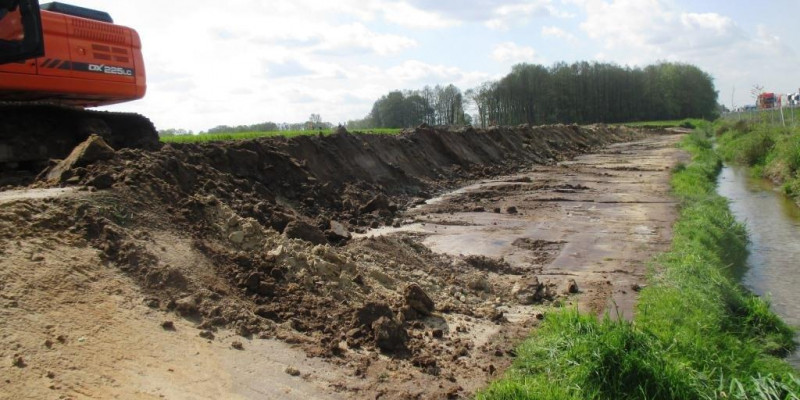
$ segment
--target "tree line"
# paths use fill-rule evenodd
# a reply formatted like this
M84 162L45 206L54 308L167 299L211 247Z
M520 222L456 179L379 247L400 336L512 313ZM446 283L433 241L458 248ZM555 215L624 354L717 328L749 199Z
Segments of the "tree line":
M521 64L514 66L508 75L497 81L491 81L463 92L453 85L429 87L414 91L393 91L377 100L371 111L363 120L348 121L348 129L412 127L424 123L431 125L459 125L472 123L481 126L498 125L566 123L613 123L652 120L670 120L688 118L714 118L718 112L717 95L712 76L690 64L664 62L642 68L623 67L615 64L592 62L578 62L573 64L559 63L549 67L532 64ZM474 116L468 115L464 110L473 110Z
M320 114L311 114L308 121L297 123L285 123L265 122L246 125L228 126L230 125L219 125L204 131L199 132L198 134L244 133L249 132L299 131L314 130L325 130L334 128L334 124L323 121ZM159 136L165 137L169 136L190 135L195 133L190 130L169 128L171 129L163 129L158 131Z
M460 125L471 124L471 118L464 110L466 102L464 96L459 88L451 84L446 86L438 85L434 87L426 86L420 90L392 91L375 102L369 115L362 120L348 121L347 127L351 129L382 128L399 128L415 126L425 123L431 125Z

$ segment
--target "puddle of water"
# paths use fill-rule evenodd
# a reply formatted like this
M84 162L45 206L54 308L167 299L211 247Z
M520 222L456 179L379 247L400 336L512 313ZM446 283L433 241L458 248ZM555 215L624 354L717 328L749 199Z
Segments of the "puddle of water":
M763 180L750 177L746 169L724 167L718 182L718 192L730 200L730 207L736 218L746 224L751 241L749 248L748 269L740 272L743 284L756 293L770 298L773 310L791 325L800 326L800 273L798 269L800 257L800 208L786 197L775 191L770 183ZM787 359L796 368L800 369L800 350Z

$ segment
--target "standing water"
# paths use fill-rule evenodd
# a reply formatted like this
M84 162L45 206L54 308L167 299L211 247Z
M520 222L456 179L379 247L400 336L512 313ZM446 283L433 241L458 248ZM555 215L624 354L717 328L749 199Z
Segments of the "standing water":
M773 310L792 326L800 326L800 208L786 197L776 192L771 184L764 180L750 177L746 168L726 167L721 172L718 184L718 193L730 200L730 207L737 220L745 223L751 240L749 248L748 269L740 276L744 285L759 295L768 296L771 300ZM800 350L787 358L795 368L800 369Z

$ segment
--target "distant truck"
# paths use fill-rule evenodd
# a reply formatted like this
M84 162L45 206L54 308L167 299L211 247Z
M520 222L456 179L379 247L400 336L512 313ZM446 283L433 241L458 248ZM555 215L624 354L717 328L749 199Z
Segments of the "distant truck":
M781 104L778 97L775 93L769 92L765 92L758 95L757 104L758 109L772 109L777 107Z
M798 92L787 95L787 99L789 103L789 106L794 107L800 106L800 89Z

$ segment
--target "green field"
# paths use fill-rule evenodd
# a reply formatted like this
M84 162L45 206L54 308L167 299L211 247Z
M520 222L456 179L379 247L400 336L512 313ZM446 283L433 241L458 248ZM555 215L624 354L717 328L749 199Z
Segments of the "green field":
M252 132L222 133L188 135L163 136L159 139L165 143L195 143L224 141L241 140L268 137L289 137L319 135L330 135L334 130L329 129L325 130L284 131ZM351 132L353 133L376 134L398 134L402 129L372 129L361 132Z
M731 266L745 262L747 238L744 226L736 221L728 208L727 200L717 194L715 180L721 166L720 158L714 152L708 139L712 130L710 124L705 123L681 144L694 155L691 164L674 168L672 182L673 192L681 201L680 217L675 226L671 249L654 260L648 287L642 291L633 322L598 320L592 315L581 315L575 310L552 310L531 338L517 349L518 357L506 375L477 396L481 399L796 399L800 391L800 380L793 375L796 371L780 358L794 349L793 331L769 309L769 303L745 290L731 274Z
M708 122L701 119L691 118L686 118L688 119L661 121L649 121L635 122L620 124L625 126L643 128L658 128L681 127L692 129Z

